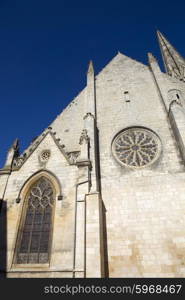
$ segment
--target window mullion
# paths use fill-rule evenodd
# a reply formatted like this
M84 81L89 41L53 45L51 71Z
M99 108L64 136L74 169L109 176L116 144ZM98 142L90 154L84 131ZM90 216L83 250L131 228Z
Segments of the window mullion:
M43 232L43 222L45 214L45 208L43 208L43 212L42 217L41 226L39 240L38 255L38 261L39 263L40 249L40 245L41 239Z
M32 241L33 229L35 218L36 207L35 209L34 207L34 212L31 226L30 235L28 247L28 250L27 263L29 263L30 253L31 243Z

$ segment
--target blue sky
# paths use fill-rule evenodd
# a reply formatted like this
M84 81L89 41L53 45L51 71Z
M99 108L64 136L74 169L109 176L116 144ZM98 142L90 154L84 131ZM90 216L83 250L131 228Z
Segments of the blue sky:
M185 20L184 16L185 8L185 1L178 0L174 1L165 0L113 1L96 0L92 1L34 0L19 1L0 0L0 100L1 106L0 129L0 167L2 167L5 159L6 153L15 138L19 138L22 151L28 146L32 139L41 133L79 92L86 84L86 73L89 60L93 60L97 74L119 51L143 63L147 63L147 52L152 52L161 64L161 58L156 36L157 28L164 34L183 56L185 56Z

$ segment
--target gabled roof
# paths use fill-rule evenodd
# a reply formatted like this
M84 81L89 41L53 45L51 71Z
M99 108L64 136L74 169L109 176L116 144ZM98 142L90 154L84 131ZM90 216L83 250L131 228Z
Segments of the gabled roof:
M60 143L60 138L57 138L56 136L56 132L53 132L50 127L48 129L43 132L45 133L43 133L32 142L30 146L23 152L23 154L16 158L13 163L13 170L17 170L21 168L24 163L25 163L38 147L46 137L48 135L50 135L54 141L56 145L63 155L68 163L69 164L74 164L75 162L72 156L72 152L68 153L64 150L65 147L66 146ZM78 157L79 153L74 153L76 154L76 158Z
M83 122L84 112L84 108L86 92L86 86L67 106L57 117L42 134L37 137L31 144L22 154L17 161L17 167L19 163L21 166L41 142L49 131L60 149L62 149L64 155L66 155L66 160L68 157L68 153L79 152L80 148L78 142L84 125ZM116 64L120 61L121 63L124 61L131 61L135 64L141 65L141 66L148 69L148 66L123 54L118 52L106 65L95 77L97 79L101 77L108 69L114 67L116 68ZM63 146L59 144L59 140L62 140ZM65 151L63 150L65 146Z

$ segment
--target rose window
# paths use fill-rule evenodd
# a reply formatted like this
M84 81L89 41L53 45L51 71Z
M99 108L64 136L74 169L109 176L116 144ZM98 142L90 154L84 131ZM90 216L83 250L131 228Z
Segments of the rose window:
M45 161L49 160L50 156L51 155L50 150L46 150L42 151L42 153L40 155L40 157L41 161L45 162Z
M120 164L135 168L145 166L150 164L154 162L158 157L160 153L161 144L159 139L157 135L153 132L147 129L137 127L131 128L124 131L117 135L113 142L112 146L114 155L116 159Z

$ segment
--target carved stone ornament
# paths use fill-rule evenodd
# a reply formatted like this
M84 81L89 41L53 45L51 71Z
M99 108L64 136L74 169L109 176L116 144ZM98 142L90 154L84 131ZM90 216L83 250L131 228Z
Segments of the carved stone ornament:
M68 158L70 163L73 164L75 164L77 160L78 156L79 158L80 152L81 151L75 151L71 152L68 152L67 155Z
M152 131L148 129L137 127L133 127L123 131L117 135L113 141L112 146L112 151L115 158L121 165L132 168L139 168L147 166L153 163L159 157L161 150L161 143L159 137Z
M89 142L89 138L87 132L87 130L85 129L83 129L80 137L79 144L82 145L84 141L87 143Z
M84 121L87 117L90 117L94 119L95 119L94 115L90 112L86 113L87 114L83 117Z
M47 162L49 159L51 155L51 154L50 150L46 149L47 150L43 150L40 154L39 157L41 162Z

